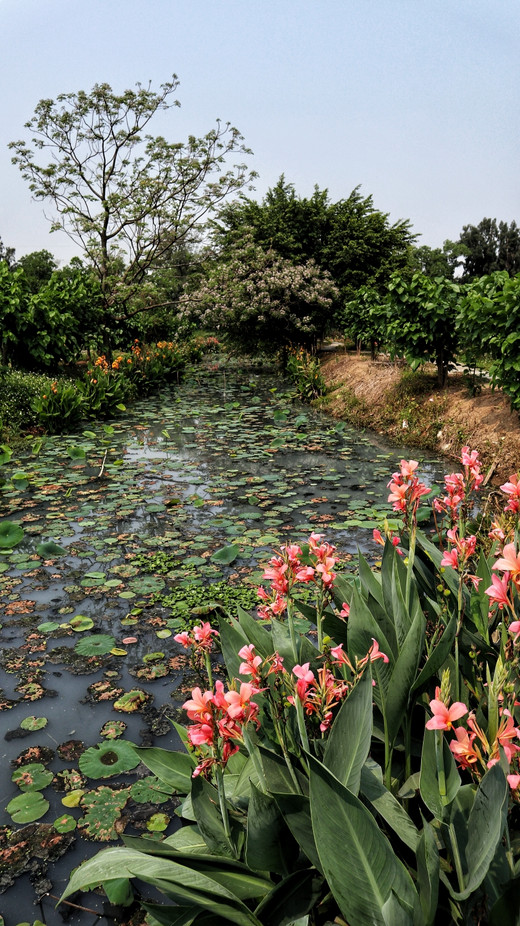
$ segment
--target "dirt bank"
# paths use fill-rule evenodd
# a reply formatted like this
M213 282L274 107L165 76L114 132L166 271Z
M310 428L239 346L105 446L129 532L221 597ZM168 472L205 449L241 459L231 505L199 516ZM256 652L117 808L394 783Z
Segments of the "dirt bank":
M382 359L373 362L366 356L340 352L321 355L322 371L329 391L321 403L330 413L357 426L370 428L393 439L426 450L431 450L455 459L463 445L479 450L487 471L492 468L491 478L494 483L502 482L520 468L520 418L517 412L511 412L507 396L484 385L480 394L472 396L469 384L460 373L450 373L447 386L441 390L436 384L434 367L424 368L416 373L397 363Z

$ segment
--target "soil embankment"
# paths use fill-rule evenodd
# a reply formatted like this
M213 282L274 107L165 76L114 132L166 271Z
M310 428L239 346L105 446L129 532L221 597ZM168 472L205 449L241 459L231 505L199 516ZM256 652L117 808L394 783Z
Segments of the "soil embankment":
M507 395L484 384L478 395L471 395L471 384L459 373L450 373L446 387L441 389L436 384L434 367L427 367L415 373L402 365L382 358L372 362L368 356L339 352L321 355L322 371L329 391L320 403L328 412L358 427L370 428L399 442L403 442L453 458L459 457L461 447L465 445L478 450L493 483L502 482L520 469L520 415L511 411Z

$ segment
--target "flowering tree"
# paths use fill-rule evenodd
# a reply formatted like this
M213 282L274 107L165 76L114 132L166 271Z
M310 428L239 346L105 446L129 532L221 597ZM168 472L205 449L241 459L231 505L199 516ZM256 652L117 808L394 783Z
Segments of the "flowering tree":
M297 266L278 256L274 250L266 250L247 239L234 250L230 261L217 263L210 271L208 278L196 291L185 294L180 300L181 317L186 321L196 320L205 327L224 331L233 342L246 350L255 351L260 349L272 352L291 343L303 344L312 347L324 334L331 320L334 301L338 296L338 290L327 273L320 270L312 260Z

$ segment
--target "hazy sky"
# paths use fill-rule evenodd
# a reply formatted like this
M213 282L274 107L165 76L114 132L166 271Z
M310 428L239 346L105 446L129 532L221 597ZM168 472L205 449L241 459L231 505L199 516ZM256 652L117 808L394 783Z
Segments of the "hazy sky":
M255 154L249 161L259 175L254 196L261 198L283 173L301 195L311 195L315 184L328 189L334 201L348 196L356 185L393 219L409 218L422 243L437 247L447 238L457 238L464 224L479 222L484 216L520 221L519 172L520 0L88 0L0 0L1 77L0 160L0 236L19 256L45 247L65 262L76 252L63 233L50 234L41 203L32 202L29 189L12 163L6 143L24 136L23 128L38 100L108 82L116 92L150 80L155 89L175 72L181 81L176 95L182 105L157 119L156 129L172 141L208 132L217 117L236 125Z

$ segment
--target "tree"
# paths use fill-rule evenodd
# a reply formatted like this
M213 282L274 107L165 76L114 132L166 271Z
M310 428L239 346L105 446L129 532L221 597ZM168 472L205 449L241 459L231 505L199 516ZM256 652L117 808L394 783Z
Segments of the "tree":
M462 264L460 258L466 254L466 249L450 240L445 240L442 248L432 248L426 245L421 245L410 249L407 266L412 274L418 271L433 279L440 277L453 280L456 269Z
M4 261L9 269L14 263L15 261L15 249L13 248L4 246L1 237L0 239L0 262Z
M414 368L427 361L434 362L437 367L438 384L444 387L450 364L454 361L458 343L458 336L455 323L461 286L449 280L440 278L432 279L421 273L416 273L409 279L395 272L390 280L383 308L386 315L384 338L394 354L404 355ZM380 319L380 308L376 305L375 309Z
M512 276L520 272L520 229L514 220L510 224L502 221L497 223L496 219L485 218L476 226L470 224L464 226L457 244L461 247L460 253L465 255L464 270L464 278L473 279L490 274L496 271L505 270Z
M214 263L205 282L197 289L182 296L179 302L181 317L187 324L194 320L205 327L224 331L233 343L250 352L261 350L271 353L286 349L290 344L300 344L313 348L324 333L330 321L333 307L338 297L338 291L329 274L320 270L312 260L296 266L272 249L266 250L247 237L241 244L236 246L229 260Z
M49 281L53 273L57 268L57 264L52 254L47 250L43 250L32 252L21 257L17 262L17 266L22 268L24 272L28 288L33 293L37 293L45 283Z
M164 137L147 134L149 123L159 110L168 110L180 104L171 98L179 83L175 75L156 93L148 86L115 94L107 83L96 84L89 93L82 91L58 95L56 100L41 100L26 127L32 134L31 142L17 141L9 145L15 153L13 161L20 169L36 199L52 201L58 213L52 224L52 230L63 229L82 249L98 276L106 315L125 313L129 301L138 290L149 271L172 246L185 240L196 226L229 194L241 189L251 176L242 162L226 169L227 156L231 154L249 154L238 130L217 120L216 127L201 138L190 136L186 142L168 142ZM50 162L38 163L38 155L51 154Z
M340 290L342 299L351 298L360 287L369 284L382 288L392 272L405 265L409 248L415 239L406 220L391 224L387 215L374 208L372 196L362 197L357 186L347 199L332 203L326 190L321 190L316 186L311 198L298 197L292 184L286 182L283 174L275 187L268 191L261 204L244 196L222 207L213 226L214 243L223 256L243 237L245 227L251 229L254 240L264 248L272 248L284 258L298 265L312 259L322 269L329 273Z

